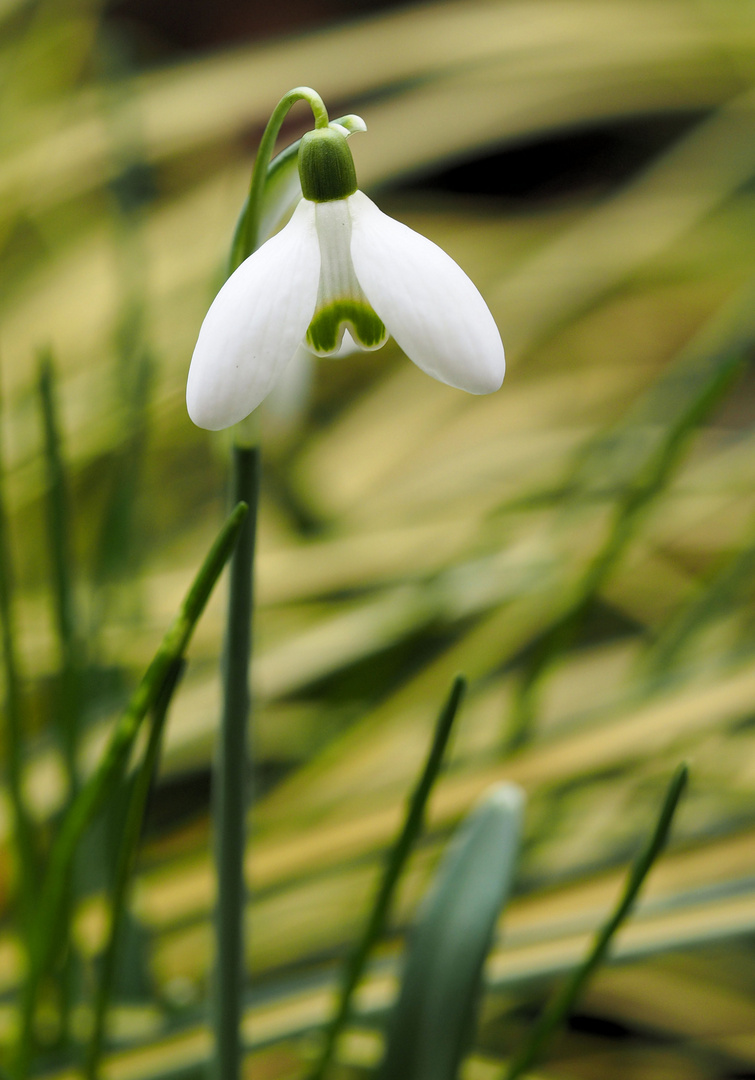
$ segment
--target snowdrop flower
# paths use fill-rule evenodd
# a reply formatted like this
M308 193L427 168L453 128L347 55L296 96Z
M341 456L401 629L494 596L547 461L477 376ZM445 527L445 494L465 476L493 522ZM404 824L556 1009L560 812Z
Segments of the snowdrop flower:
M298 161L302 195L288 224L250 256L233 272L219 292L204 319L192 359L187 386L187 406L191 419L200 427L216 430L233 425L251 413L273 389L302 343L319 357L338 352L346 328L360 349L378 349L390 334L415 365L445 384L479 395L499 389L505 372L504 351L495 321L477 289L456 263L435 244L388 216L357 188L355 169L344 131L335 124L317 127L302 138Z

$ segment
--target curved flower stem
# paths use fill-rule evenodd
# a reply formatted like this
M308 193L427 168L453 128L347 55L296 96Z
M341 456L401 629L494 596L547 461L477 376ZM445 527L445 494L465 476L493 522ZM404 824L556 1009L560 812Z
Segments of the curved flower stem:
M249 676L252 646L253 574L260 475L260 451L255 439L245 439L239 427L239 436L233 450L232 483L233 501L244 501L250 509L232 559L229 602L227 611L221 731L213 778L213 811L218 892L215 916L216 953L211 1018L214 1034L213 1076L218 1080L238 1080L241 1063L240 1027L244 970L243 918L245 893L243 875L248 778L252 771L246 731L252 709ZM304 99L312 110L317 128L328 127L329 116L321 97L309 87L296 87L283 96L275 108L263 134L253 168L248 197L232 241L228 267L228 276L258 247L264 193L275 143L286 115L295 103Z
M232 500L245 502L251 508L233 556L226 629L221 731L213 781L213 810L218 893L215 917L216 958L212 1002L212 1024L214 1032L213 1074L217 1080L238 1080L241 1060L241 999L245 966L243 941L245 821L248 797L247 780L252 768L247 743L247 727L251 712L249 677L252 644L253 574L260 475L260 446L244 444L241 437L233 447ZM328 113L320 96L309 87L297 87L285 94L274 109L263 134L253 168L248 197L232 241L228 270L229 276L258 246L263 197L274 146L284 119L294 104L303 99L311 106L317 128L328 126Z
M249 671L252 645L253 571L260 472L260 447L237 445L233 449L233 501L244 501L250 508L231 562L223 680L223 711L219 743L213 776L213 810L218 889L215 917L216 954L211 1018L215 1036L213 1070L216 1080L238 1080L241 1060L240 1026L244 969L243 915L245 894L243 872L250 758L247 742L247 730L251 709Z
M273 111L262 137L254 164L247 203L236 230L232 243L229 262L229 275L257 248L263 193L269 167L276 140L285 117L296 102L304 99L311 107L317 128L327 127L329 120L327 110L320 96L309 87L297 87L285 94Z
M525 1074L541 1056L548 1040L567 1018L576 1000L595 971L605 958L612 940L620 927L632 910L641 886L666 843L677 806L688 780L688 767L682 763L676 770L667 790L663 805L654 829L632 867L622 895L612 914L598 932L585 959L572 973L538 1019L524 1044L515 1055L502 1075L502 1080L516 1080Z

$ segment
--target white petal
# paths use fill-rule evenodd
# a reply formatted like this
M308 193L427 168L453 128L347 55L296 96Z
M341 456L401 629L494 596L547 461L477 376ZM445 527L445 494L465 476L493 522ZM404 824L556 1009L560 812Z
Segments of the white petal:
M320 258L312 203L302 199L288 225L248 258L231 276L215 298L202 325L192 359L187 386L187 405L190 418L200 427L216 430L232 425L245 417L260 404L294 354L313 316L318 286Z
M430 375L454 387L478 394L493 392L501 386L505 370L504 351L496 324L479 291L455 262L435 244L382 212L362 192L358 191L348 198L352 221L351 254L357 277L370 303L390 333L411 360Z
M277 428L288 428L301 417L311 397L315 357L305 346L300 344L289 362L265 399L262 410Z
M370 306L357 279L350 255L351 221L347 200L338 199L316 204L315 218L321 257L320 278L315 313L307 332L306 345L319 356L328 356L339 352L345 327L349 325L352 339L365 349L379 348L385 342L387 335L383 324Z

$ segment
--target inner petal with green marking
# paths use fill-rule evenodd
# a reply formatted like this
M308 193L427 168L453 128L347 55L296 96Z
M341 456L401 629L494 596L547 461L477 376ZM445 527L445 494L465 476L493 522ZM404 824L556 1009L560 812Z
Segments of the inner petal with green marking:
M316 224L320 244L321 264L318 294L315 312L306 333L306 342L309 348L318 355L330 355L339 349L347 325L356 344L367 350L379 348L386 341L387 333L384 325L369 303L356 277L350 254L351 223L346 200L333 200L316 204Z
M374 349L380 347L386 339L386 331L383 323L364 299L340 298L317 310L309 326L306 336L308 346L318 355L329 355L340 347L344 329L347 323L353 340L364 349Z

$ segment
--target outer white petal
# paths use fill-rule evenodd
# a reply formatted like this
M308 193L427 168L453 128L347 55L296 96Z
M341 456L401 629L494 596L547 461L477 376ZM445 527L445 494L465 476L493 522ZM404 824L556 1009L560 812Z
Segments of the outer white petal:
M200 427L216 430L235 424L255 409L266 396L295 352L313 315L318 289L320 258L313 204L302 199L288 225L253 254L231 275L214 300L202 324L190 367L187 386L187 408L192 421Z
M352 221L351 254L357 277L370 303L390 333L410 359L428 374L454 387L478 394L493 392L501 386L505 370L504 350L496 324L479 291L456 263L435 244L382 212L367 196L358 191L348 198Z
M303 344L299 344L291 360L285 368L265 399L262 409L266 417L270 419L275 427L284 428L291 426L300 418L306 407L311 396L315 361L315 356Z

